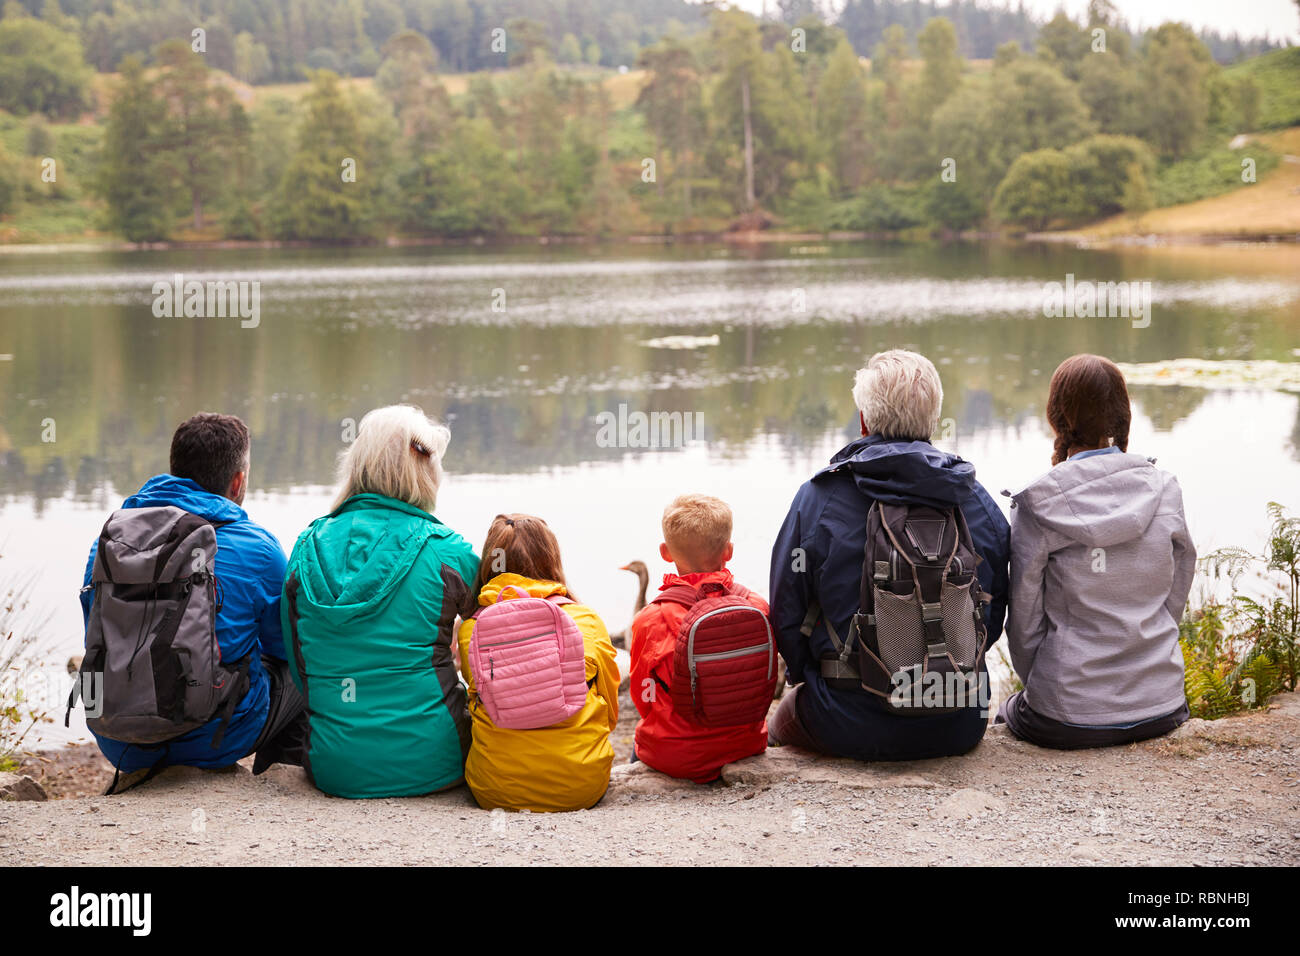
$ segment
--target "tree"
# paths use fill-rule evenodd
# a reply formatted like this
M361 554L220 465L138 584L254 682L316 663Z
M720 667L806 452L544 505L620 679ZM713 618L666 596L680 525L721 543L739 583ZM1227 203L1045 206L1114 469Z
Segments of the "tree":
M74 117L90 105L89 86L92 69L84 62L81 42L76 36L48 23L29 17L17 17L0 20L0 109L20 115L36 112L63 117Z
M296 134L296 149L281 178L276 205L276 231L282 238L303 239L344 239L367 235L373 210L367 207L369 177L374 174L367 168L361 150L359 119L351 102L344 95L337 75L327 71L317 71L310 75L311 87L301 102L304 114Z
M964 180L981 198L989 199L1015 159L1023 153L1050 147L1061 148L1091 135L1096 130L1075 86L1052 67L1034 58L1020 57L1009 64L994 70L984 83L967 82L937 110L931 128L937 155L956 160L958 181Z
M1072 214L1086 218L1094 218L1116 213L1126 208L1124 197L1127 186L1132 179L1132 170L1136 169L1144 185L1155 172L1156 166L1154 155L1144 142L1132 137L1105 135L1096 135L1071 146L1064 150L1070 164L1070 194L1074 199Z
M384 59L375 77L375 87L393 103L405 139L416 152L435 148L441 141L444 130L450 126L455 112L448 93L436 75L437 54L428 39L416 31L404 30L390 38L384 46Z
M994 200L995 213L1004 221L1043 229L1052 221L1070 213L1070 163L1064 152L1053 149L1042 149L1021 155L1015 160L997 191Z
M234 75L243 82L250 84L260 83L271 75L272 66L267 47L258 41L249 32L241 32L235 37Z
M546 24L534 19L523 17L516 17L507 20L505 26L507 41L507 57L509 66L514 67L528 63L539 52L549 57L552 52Z
M903 104L902 91L903 81L902 66L908 54L906 34L901 25L893 24L884 31L882 40L873 53L872 64L872 75L879 78L884 84L884 103L886 124L888 129L896 129L901 125L903 116Z
M156 94L163 104L163 114L154 141L161 165L189 196L194 229L203 228L204 205L219 197L228 182L229 163L241 144L237 134L248 125L243 111L227 87L212 82L207 64L183 40L172 40L160 45L154 53L161 67L155 85Z
M1046 62L1057 67L1063 74L1071 79L1077 79L1079 66L1084 57L1090 54L1091 38L1089 33L1078 25L1064 11L1059 11L1040 30L1037 44L1038 56Z
M681 184L684 215L690 215L690 183L693 147L705 134L707 128L703 111L702 86L699 68L691 51L676 37L669 37L641 51L636 63L650 75L635 101L638 109L642 112L655 139L656 164L664 162L660 151L666 148L672 155L672 174ZM661 194L663 179L657 174L656 183Z
M557 51L557 61L567 65L582 63L582 50L580 42L573 33L566 33L562 38Z
M1141 64L1143 113L1147 120L1143 135L1165 156L1176 159L1186 155L1205 135L1209 114L1208 80L1217 69L1207 48L1185 25L1166 22L1147 36Z
M828 160L835 189L840 195L857 190L868 177L870 162L870 145L868 126L866 80L856 54L847 40L842 38L831 57L817 90L817 130Z
M1154 202L1143 167L1139 162L1132 162L1126 169L1126 178L1121 203L1124 209L1131 217L1135 228L1139 228L1142 216L1154 206Z
M119 85L108 114L97 191L106 203L106 217L109 228L133 242L160 240L168 236L171 217L168 210L169 200L154 148L163 107L146 76L140 58L131 55L121 64Z
M749 213L757 209L761 201L779 195L798 178L798 166L806 159L809 143L809 106L794 58L787 44L765 52L761 48L759 27L754 18L736 8L712 13L711 36L720 72L709 97L722 142L712 155L719 173L726 176L728 160L738 146L743 170L744 192L740 195L742 207Z
M1109 51L1089 54L1079 66L1079 94L1088 107L1090 115L1103 133L1134 135L1139 133L1144 123L1144 92L1136 65L1125 61L1117 54Z
M917 45L923 59L922 76L915 100L917 125L927 125L934 112L958 88L964 63L958 51L957 35L951 22L944 17L936 17L929 20L917 37Z
M713 41L723 66L717 93L726 114L739 117L743 138L743 155L745 179L744 203L746 211L752 211L756 204L754 161L754 86L760 79L759 63L762 53L757 25L749 15L733 8L713 13Z
M13 211L17 205L20 192L21 163L5 150L3 143L0 143L0 217L7 215Z
M420 156L417 165L404 174L401 185L404 198L402 225L415 233L461 236L502 234L514 223L525 202L521 186L510 168L509 159L499 145L496 131L485 118L458 121L443 149Z

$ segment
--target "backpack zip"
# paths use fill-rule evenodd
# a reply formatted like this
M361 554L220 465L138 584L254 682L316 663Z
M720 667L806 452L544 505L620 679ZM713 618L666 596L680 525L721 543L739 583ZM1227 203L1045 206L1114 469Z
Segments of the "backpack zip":
M509 640L493 642L489 643L485 642L483 646L489 648L497 648L512 645L539 638L551 636L556 636L556 631L548 631Z
M706 661L721 660L744 656L762 651L767 652L770 648L770 644L765 643L761 645L754 645L744 648L729 651L695 655L694 661Z

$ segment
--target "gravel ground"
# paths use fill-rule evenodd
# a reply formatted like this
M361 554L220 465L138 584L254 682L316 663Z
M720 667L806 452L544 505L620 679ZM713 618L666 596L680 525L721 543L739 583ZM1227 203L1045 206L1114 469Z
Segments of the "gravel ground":
M887 765L831 760L784 747L730 766L720 783L697 787L624 762L631 722L615 733L621 755L607 797L592 811L546 815L481 812L465 789L421 798L347 801L315 792L298 768L278 767L255 779L244 765L222 773L175 768L135 791L116 797L70 797L42 802L0 803L0 865L77 864L277 865L402 864L836 864L1295 865L1300 863L1300 694L1281 695L1267 712L1209 723L1194 720L1166 739L1120 748L1065 753L1037 749L993 727L980 747L965 757Z

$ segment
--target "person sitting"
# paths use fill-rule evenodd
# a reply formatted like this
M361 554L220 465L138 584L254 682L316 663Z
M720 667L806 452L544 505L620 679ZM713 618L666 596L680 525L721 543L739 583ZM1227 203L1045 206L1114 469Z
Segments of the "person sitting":
M236 416L203 412L178 426L170 444L170 473L153 476L121 505L90 550L81 597L89 644L83 666L104 679L103 700L97 704L86 696L88 724L104 756L129 779L115 778L108 791L126 790L169 765L222 769L253 753L255 774L276 762L299 764L304 721L302 699L289 678L281 632L280 597L286 561L276 536L250 519L242 507L250 475L250 432ZM213 657L206 694L213 697L213 682L227 684L218 714L175 737L144 730L146 723L171 720L180 725L194 714L193 694L186 689L176 650L206 652L214 628L219 657ZM115 700L126 700L139 675L149 677L148 693L131 699L137 706L119 714ZM144 556L146 543L151 547L144 582L135 585L130 563ZM168 558L182 539L205 545ZM198 647L181 647L196 627ZM96 728L121 727L120 740ZM177 601L178 588L198 596ZM132 616L120 629L118 615ZM171 645L164 637L171 621Z
M723 765L763 752L767 745L766 711L772 699L776 661L770 661L773 680L747 680L749 660L764 667L768 662L768 623L761 619L750 622L760 630L733 643L763 648L748 656L741 654L728 658L735 666L731 672L720 674L723 694L745 694L756 701L757 718L747 722L720 726L703 723L682 712L674 700L680 690L676 685L684 676L678 672L676 657L683 623L692 613L702 594L732 593L766 616L769 606L762 598L737 584L726 565L733 555L731 510L723 501L711 496L694 494L677 497L663 512L660 557L676 566L676 573L665 574L659 595L636 616L631 627L631 695L641 717L635 729L635 757L660 773L701 783L717 779Z
M1051 470L1012 496L1011 544L1012 550L1011 609L1007 629L1012 662L1025 687L1004 702L997 716L1017 737L1051 749L1074 749L1122 744L1166 734L1189 718L1178 628L1195 573L1196 551L1184 518L1180 486L1174 476L1155 467L1153 461L1127 451L1131 412L1126 384L1119 368L1107 358L1087 354L1070 357L1058 367L1050 382L1046 416L1055 436Z
M599 802L608 787L614 752L609 736L617 724L619 675L613 647L602 619L589 607L578 602L567 587L557 538L542 518L523 514L497 514L487 533L473 590L479 608L462 623L459 635L461 671L468 684L473 741L464 771L467 784L481 808L539 812L587 809ZM503 713L515 702L507 698L525 692L518 683L505 686L501 699L488 701L486 684L510 672L535 687L542 686L528 668L550 659L532 644L543 643L552 648L556 637L572 639L577 693L563 718L550 723L509 718ZM514 604L524 598L553 605L576 629L557 618L545 627L531 628L519 638L508 637L494 649L475 639L476 629L502 606ZM565 685L563 677L543 686L544 699L531 699L509 717L536 707L548 712ZM529 644L520 663L512 663L510 644L518 646L536 634L540 639ZM472 660L478 650L488 670L477 673ZM545 618L551 611L544 606L528 608Z
M943 394L938 372L928 359L910 351L894 350L876 354L857 374L853 391L862 436L843 448L798 491L773 547L770 570L772 619L792 687L769 722L769 741L865 761L921 759L966 753L980 743L988 723L987 701L966 699L961 706L936 708L933 712L899 713L890 697L866 686L878 676L862 666L875 667L885 647L862 649L862 639L878 626L854 619L860 612L869 517L876 502L893 512L921 505L939 514L950 539L955 533L943 516L952 515L958 528L966 526L974 551L974 581L980 591L987 650L1000 636L1007 604L1008 523L966 460L933 447L929 440L938 423ZM865 571L868 580L883 585L912 575L902 560L896 555ZM974 668L977 683L988 688L983 652L971 645L962 664ZM913 634L893 637L896 646L924 649L919 609ZM955 643L934 645L928 662L949 660ZM945 629L972 624L973 610L961 621L941 621Z
M470 740L465 691L456 674L452 644L456 617L472 612L470 585L479 563L471 545L434 516L450 432L410 405L396 405L373 410L362 418L354 441L341 458L338 490L331 512L311 523L294 545L284 586L283 617L293 676L306 701L308 731L303 764L314 785L328 794L352 798L424 795L461 784Z

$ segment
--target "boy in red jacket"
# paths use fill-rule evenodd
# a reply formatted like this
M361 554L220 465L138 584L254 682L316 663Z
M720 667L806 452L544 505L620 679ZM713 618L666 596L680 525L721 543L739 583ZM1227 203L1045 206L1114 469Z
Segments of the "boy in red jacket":
M635 729L635 758L662 773L703 784L717 778L723 765L763 752L767 742L766 721L734 727L707 727L691 722L672 708L673 657L681 624L689 609L675 601L656 599L637 615L631 626L631 694L641 718ZM703 495L683 495L668 505L662 519L664 542L659 546L662 559L676 565L677 573L666 574L660 592L681 584L696 588L711 582L733 587L733 576L725 566L733 555L731 510L723 500ZM767 615L768 604L757 595L747 591L744 598Z

